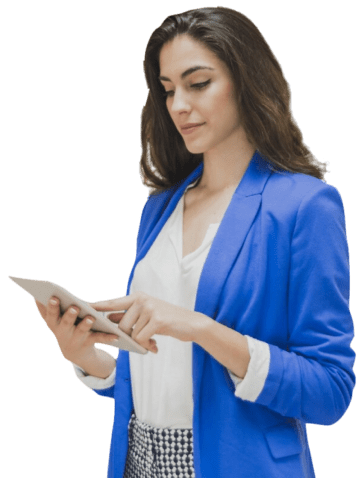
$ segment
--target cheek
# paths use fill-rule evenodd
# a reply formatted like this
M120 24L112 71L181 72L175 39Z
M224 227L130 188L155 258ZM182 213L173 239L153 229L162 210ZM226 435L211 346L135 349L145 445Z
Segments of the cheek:
M234 88L233 84L228 83L215 92L213 102L215 104L215 108L221 111L227 110L231 110L233 106L233 109L235 105L234 92Z
M234 122L239 121L239 108L233 84L228 84L225 89L221 100L223 105L222 107L230 119L230 120Z
M229 92L225 90L223 92L221 89L216 91L211 91L210 95L206 95L201 99L200 106L201 113L208 119L216 121L217 120L226 114L226 110L231 100L229 96Z
M229 109L232 110L236 110L237 108L236 100L234 91L234 87L232 84L228 84L225 89L223 94L224 98L223 101L225 102L226 106L229 106Z
M210 104L206 107L216 119L220 122L222 121L224 123L229 122L234 119L235 121L236 111L236 103L234 97L234 89L230 85L225 88L214 95L211 99Z
M225 95L229 98L233 98L234 96L234 88L233 84L230 84L230 83L226 86L225 91Z

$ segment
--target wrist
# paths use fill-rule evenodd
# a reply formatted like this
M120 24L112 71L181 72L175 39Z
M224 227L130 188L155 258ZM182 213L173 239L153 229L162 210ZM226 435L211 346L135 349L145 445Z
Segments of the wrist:
M250 361L250 357L247 338L241 333L210 318L205 316L208 320L201 320L198 334L195 339L196 343L212 356L225 367L234 373L238 377L244 379Z
M103 350L94 348L90 353L76 361L72 362L79 367L88 375L100 378L107 378L111 374L114 369L116 365L116 360L109 354Z
M192 341L193 341L200 345L204 337L214 321L208 316L204 314L196 312L193 313L196 315L194 318L193 336Z

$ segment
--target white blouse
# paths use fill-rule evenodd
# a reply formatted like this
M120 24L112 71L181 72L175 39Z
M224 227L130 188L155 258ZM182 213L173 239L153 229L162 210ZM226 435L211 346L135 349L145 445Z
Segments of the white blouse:
M193 409L192 376L192 342L184 342L170 336L156 335L158 353L139 354L130 352L130 366L132 393L135 412L139 420L151 426L162 428L192 428ZM183 244L183 221L184 199L183 195L144 258L136 266L130 288L130 294L137 291L142 291L152 296L193 311L195 303L199 279L203 266L220 223L210 224L200 248L182 258ZM268 343L247 336L250 358L246 376L242 379L228 371L236 387L235 395L244 400L255 401L263 388L269 369L270 354ZM82 369L74 365L76 373L83 383L93 389L102 389L111 387L115 382L115 368L110 376L104 379L86 375ZM198 179L187 187L186 191L196 183Z

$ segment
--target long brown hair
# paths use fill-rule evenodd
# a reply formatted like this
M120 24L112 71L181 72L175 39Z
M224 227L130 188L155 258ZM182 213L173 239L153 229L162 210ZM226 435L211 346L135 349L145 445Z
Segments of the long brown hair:
M141 130L142 150L140 169L143 184L152 188L150 193L155 194L165 190L183 181L203 160L203 154L192 154L187 149L167 110L163 87L158 79L160 71L159 56L162 46L180 34L186 34L203 44L228 66L232 76L241 111L242 122L248 139L265 159L272 170L279 172L303 173L324 180L327 164L318 162L303 142L302 134L294 120L290 108L290 89L279 64L265 40L257 28L246 16L234 10L222 7L195 9L167 17L161 25L152 34L147 45L144 62L144 71L149 91L146 103L142 112Z

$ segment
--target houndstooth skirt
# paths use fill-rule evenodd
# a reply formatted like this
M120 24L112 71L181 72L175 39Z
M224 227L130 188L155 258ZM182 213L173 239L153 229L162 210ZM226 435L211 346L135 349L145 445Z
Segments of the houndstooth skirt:
M192 429L181 429L159 428L150 426L141 422L133 412L128 427L128 433L129 441L127 459L123 478L194 478L195 474L193 464L193 442Z

